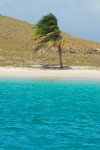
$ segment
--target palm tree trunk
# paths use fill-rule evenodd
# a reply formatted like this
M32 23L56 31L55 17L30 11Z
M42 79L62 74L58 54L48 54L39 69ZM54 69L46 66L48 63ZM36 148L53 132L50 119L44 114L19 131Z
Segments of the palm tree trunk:
M62 62L62 58L60 56L60 67L63 68Z
M60 63L60 67L63 68L62 61L62 54L61 43L59 46L59 55Z

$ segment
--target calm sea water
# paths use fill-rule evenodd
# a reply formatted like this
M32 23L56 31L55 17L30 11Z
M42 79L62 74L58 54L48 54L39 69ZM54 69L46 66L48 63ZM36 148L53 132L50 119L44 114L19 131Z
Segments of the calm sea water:
M0 150L100 150L100 81L70 81L40 80L4 79L0 79Z

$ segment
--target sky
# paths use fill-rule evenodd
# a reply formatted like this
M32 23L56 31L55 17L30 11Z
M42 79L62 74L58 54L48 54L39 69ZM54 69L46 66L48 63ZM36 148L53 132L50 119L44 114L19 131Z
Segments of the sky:
M58 25L61 31L68 33L73 36L78 37L89 40L95 41L100 43L100 0L0 0L0 14L22 20L28 22L32 24L36 24L43 16L48 14L51 13L55 15L58 21Z

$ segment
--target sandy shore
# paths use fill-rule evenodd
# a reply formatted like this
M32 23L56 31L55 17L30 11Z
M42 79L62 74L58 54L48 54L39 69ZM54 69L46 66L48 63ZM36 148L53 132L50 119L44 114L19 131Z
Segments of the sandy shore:
M41 69L27 68L15 67L17 68L11 67L0 67L0 78L29 78L50 79L68 79L85 80L100 80L100 70L95 70L81 69L83 70L75 69L77 70L69 69L63 70L47 69Z

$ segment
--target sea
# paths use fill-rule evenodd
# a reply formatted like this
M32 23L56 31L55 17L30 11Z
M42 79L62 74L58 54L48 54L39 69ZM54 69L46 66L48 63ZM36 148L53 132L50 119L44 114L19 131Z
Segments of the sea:
M55 80L51 79L47 80L23 79L8 79L0 78L0 150L100 150L100 81L93 81L71 80Z

